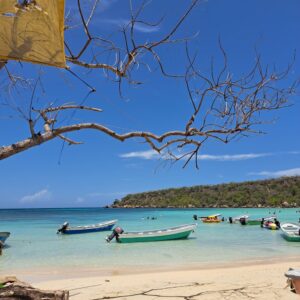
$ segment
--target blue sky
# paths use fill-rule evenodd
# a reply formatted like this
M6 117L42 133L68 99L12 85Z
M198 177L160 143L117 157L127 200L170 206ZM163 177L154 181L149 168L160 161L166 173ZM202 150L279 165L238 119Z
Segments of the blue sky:
M122 143L100 133L87 131L69 135L74 139L84 141L84 145L62 147L62 140L53 141L14 156L0 162L0 208L55 207L70 207L103 206L130 193L175 187L254 180L284 176L300 175L300 144L299 133L300 127L299 114L300 110L299 95L295 95L291 100L293 106L271 113L265 117L276 122L261 127L267 134L252 136L236 140L226 145L215 141L208 142L201 151L199 171L192 163L183 170L181 162L170 165L137 139ZM255 60L255 46L260 52L264 63L284 68L291 59L295 49L298 56L300 52L299 30L300 26L300 2L296 0L281 1L277 0L203 1L196 8L179 31L177 37L198 35L190 42L191 51L198 51L199 65L207 71L211 56L219 57L218 40L219 35L229 57L230 69L233 74L240 74L248 70ZM106 79L101 71L89 73L79 67L70 67L98 90L87 98L86 104L102 108L104 113L78 113L72 120L94 120L121 132L128 130L146 130L158 133L181 126L190 111L185 85L178 80L162 78L154 68L151 73L142 69L134 76L144 84L137 86L131 86L125 83L123 88L124 98L120 98L116 84ZM56 101L60 102L82 101L88 92L86 87L64 70L43 67L43 83L46 93L39 91L37 103ZM170 29L190 1L153 0L146 8L143 17L152 22L165 15L165 20L156 28L139 25L137 32L138 39L147 40L159 37ZM119 0L103 1L91 26L91 32L100 32L104 36L108 36L128 20L128 2ZM13 143L29 135L25 122L14 112L1 105L0 117L1 145ZM176 45L173 51L164 48L160 53L169 71L176 71L175 65L181 67L185 65L183 49ZM30 98L28 93L18 91L13 96L17 105L25 108ZM33 77L42 68L24 63L21 70L29 77ZM73 47L79 47L83 36L72 32L66 37L73 40ZM298 57L290 73L290 80L300 77ZM17 63L9 63L11 71L20 67ZM71 0L67 0L67 10L73 9ZM76 24L76 16L72 19ZM112 36L118 41L118 36Z

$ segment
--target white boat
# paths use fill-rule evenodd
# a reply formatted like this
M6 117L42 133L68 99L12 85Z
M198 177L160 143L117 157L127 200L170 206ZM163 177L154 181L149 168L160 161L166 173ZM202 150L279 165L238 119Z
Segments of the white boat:
M240 219L245 219L246 220L250 217L247 215L240 215L238 216L237 216L233 218L232 217L232 222L235 223L239 223L240 221Z
M119 227L115 228L111 235L106 238L107 242L109 242L116 237L117 242L122 243L146 242L163 241L175 240L182 239L186 239L196 228L197 224L189 224L187 225L183 225L170 228L155 230L148 231L128 232L124 232L122 228Z
M300 269L294 269L290 268L285 274L285 275L288 279L288 283L290 284L291 290L292 291L296 293L296 294L300 294Z
M300 230L300 225L293 223L285 223L281 225L282 235L287 241L300 242L300 234L299 236Z

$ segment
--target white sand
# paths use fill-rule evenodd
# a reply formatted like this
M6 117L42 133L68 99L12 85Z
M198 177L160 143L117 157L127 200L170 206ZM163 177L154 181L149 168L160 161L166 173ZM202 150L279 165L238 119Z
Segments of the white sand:
M60 289L69 290L71 299L77 300L81 299L85 300L92 299L127 299L131 300L142 299L184 299L188 300L205 299L288 299L300 299L299 295L293 294L286 286L286 280L284 273L289 267L300 268L300 261L292 262L275 262L273 263L231 267L223 267L207 269L184 270L143 273L101 276L89 276L77 277L81 274L68 274L69 278L54 280L39 279L32 283L37 287L43 289Z

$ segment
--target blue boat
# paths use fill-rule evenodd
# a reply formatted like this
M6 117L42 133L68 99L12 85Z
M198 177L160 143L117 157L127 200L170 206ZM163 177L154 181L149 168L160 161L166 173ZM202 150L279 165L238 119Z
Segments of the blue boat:
M79 226L73 227L69 227L69 223L67 222L64 223L61 228L58 229L57 233L66 234L78 234L96 232L107 231L111 230L118 220L110 220L112 221L108 221L101 223L91 225Z
M10 232L0 232L0 241L3 245L5 243L6 239L10 236Z

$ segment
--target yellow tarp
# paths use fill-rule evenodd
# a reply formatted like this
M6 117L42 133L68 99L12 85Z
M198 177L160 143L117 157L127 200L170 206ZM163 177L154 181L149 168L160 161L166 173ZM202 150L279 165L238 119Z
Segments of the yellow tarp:
M64 4L65 0L28 0L26 5L22 5L25 0L0 0L0 61L12 60L17 60L60 67L66 67L64 47Z

